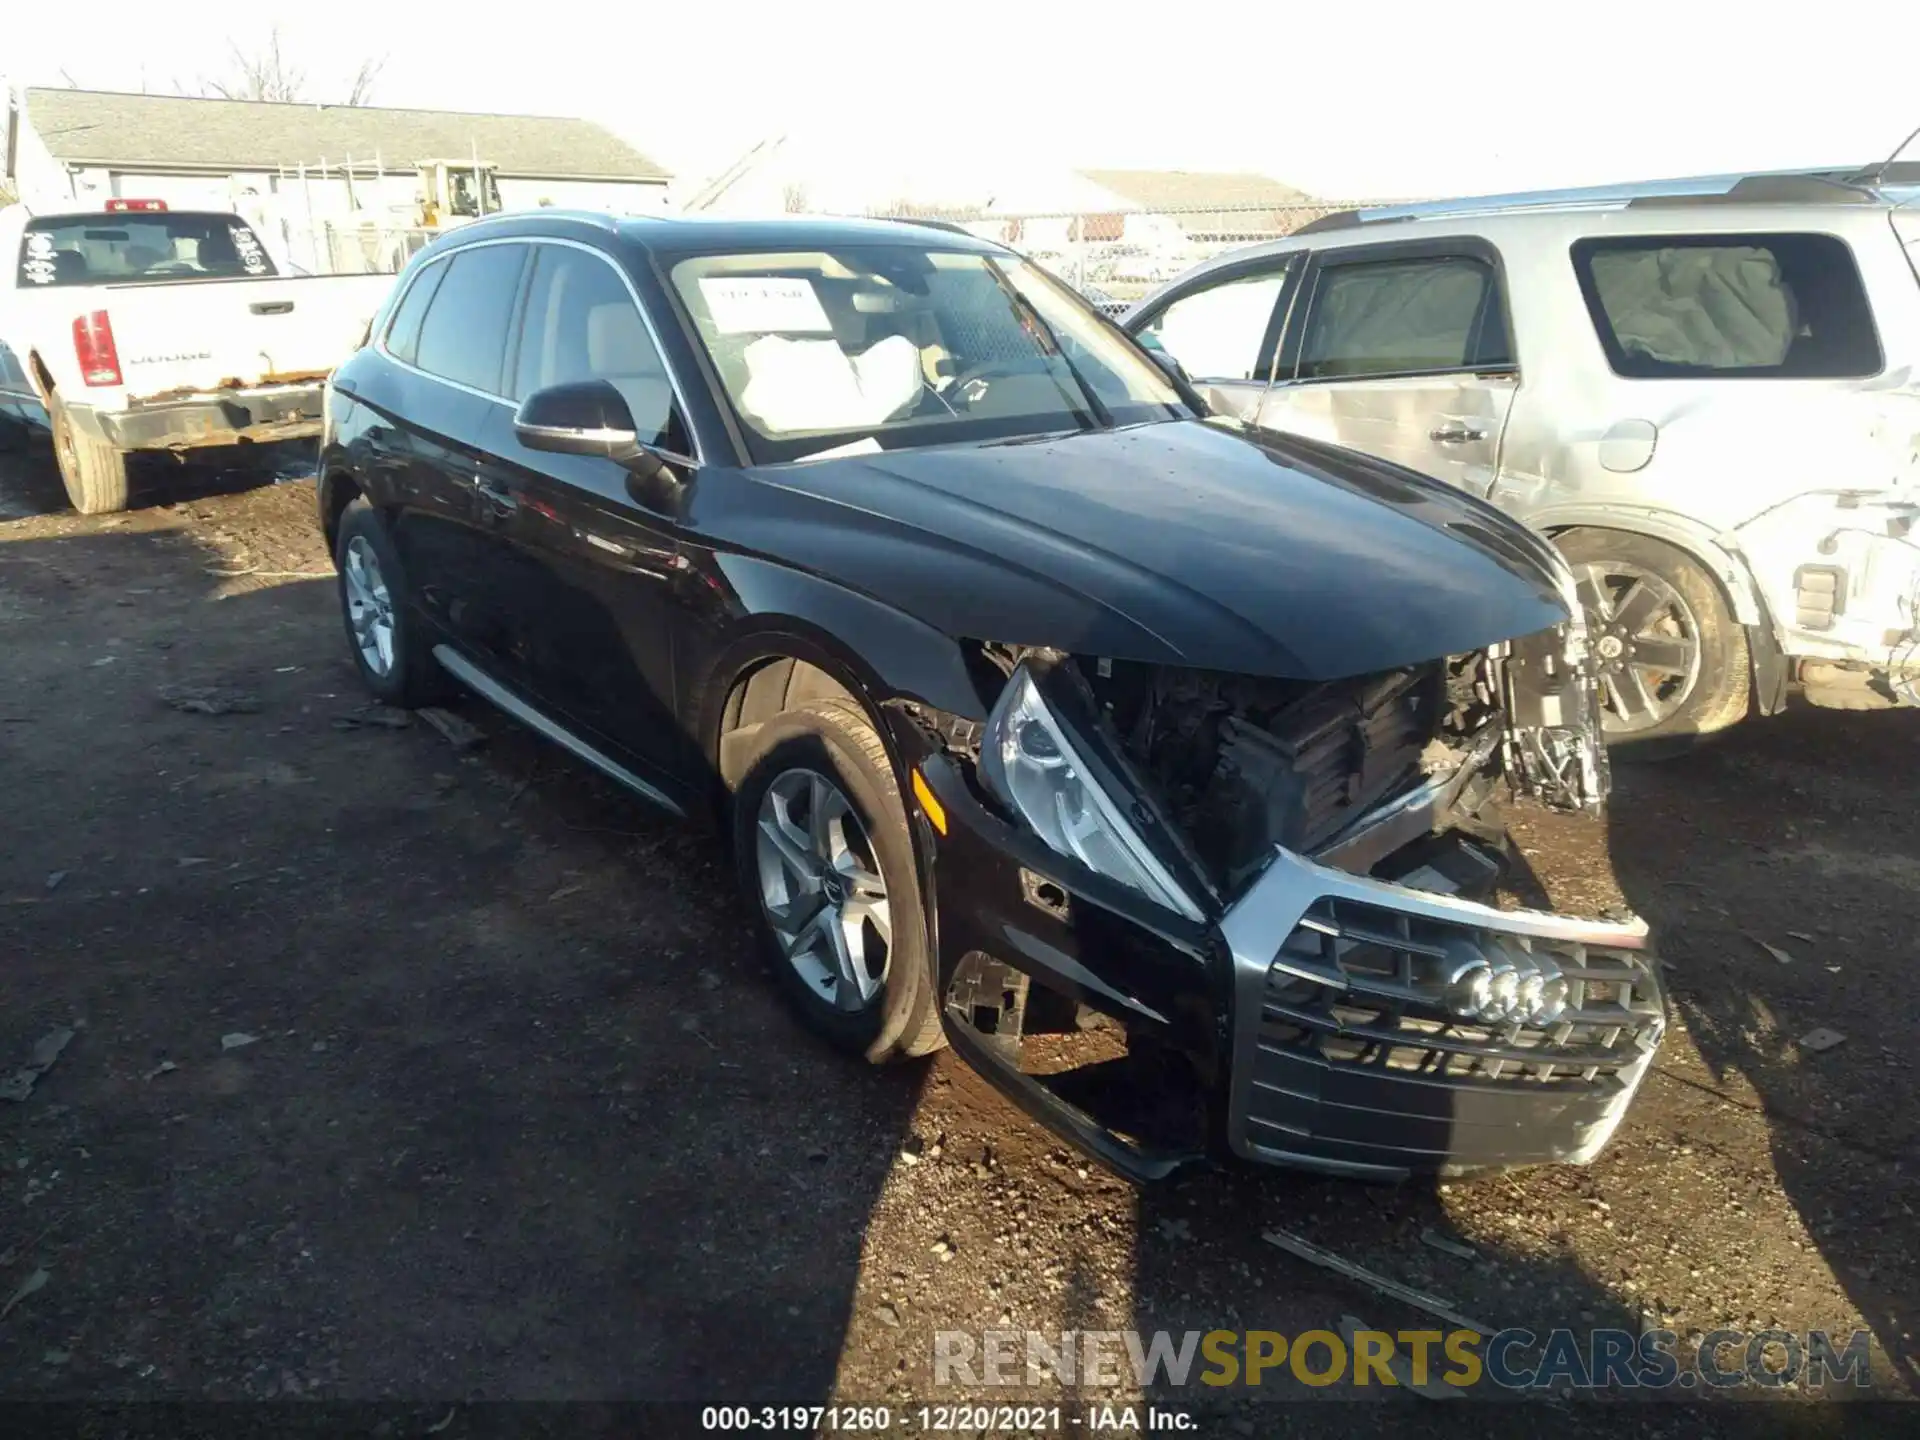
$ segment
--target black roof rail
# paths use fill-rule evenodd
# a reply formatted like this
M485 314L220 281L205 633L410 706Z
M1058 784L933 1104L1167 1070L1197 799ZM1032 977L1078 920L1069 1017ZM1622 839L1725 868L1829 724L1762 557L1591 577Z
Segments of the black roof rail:
M1866 205L1880 203L1880 197L1871 189L1846 179L1827 175L1806 174L1802 175L1755 175L1744 177L1723 192L1645 196L1628 200L1628 208L1651 208L1688 204L1799 204Z
M1875 187L1884 186L1908 187L1920 184L1920 161L1898 161L1859 170L1846 177L1848 183Z
M1692 204L1767 204L1871 205L1888 203L1882 187L1920 184L1920 162L1902 162L1863 170L1852 167L1694 177L1473 197L1456 197L1431 201L1346 209L1317 219L1291 233L1309 235L1411 219L1611 208L1638 208Z
M1363 223L1363 213L1358 209L1335 212L1315 219L1289 233L1296 235L1314 234L1357 227Z

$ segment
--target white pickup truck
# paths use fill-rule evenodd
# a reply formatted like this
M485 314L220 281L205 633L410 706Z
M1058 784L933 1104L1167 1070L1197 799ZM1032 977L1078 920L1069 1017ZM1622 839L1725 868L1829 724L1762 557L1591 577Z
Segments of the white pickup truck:
M74 507L86 515L118 511L128 504L128 452L280 440L319 433L325 376L355 345L392 284L391 275L281 276L252 230L232 213L166 211L155 202L119 201L103 212L34 214L19 204L0 211L0 391L0 405L38 402L46 414L62 479Z

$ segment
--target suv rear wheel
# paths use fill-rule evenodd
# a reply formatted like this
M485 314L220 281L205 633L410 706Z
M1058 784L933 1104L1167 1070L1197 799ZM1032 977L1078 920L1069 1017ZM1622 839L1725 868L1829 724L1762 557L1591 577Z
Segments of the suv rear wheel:
M839 1047L878 1063L928 1054L945 1043L935 1005L930 944L906 813L885 747L859 706L837 698L812 701L764 722L747 772L734 795L732 829L740 886L757 906L762 949L778 986L809 1026Z
M411 708L432 703L445 690L445 680L423 641L415 633L415 623L408 611L405 574L387 528L379 513L363 498L356 498L343 509L336 534L335 555L342 616L355 665L365 686L383 704Z
M1716 582L1697 562L1676 548L1640 535L1592 529L1564 532L1556 541L1574 573L1600 675L1604 734L1607 742L1651 757L1683 750L1698 737L1733 725L1748 712L1750 661L1746 633L1732 615Z

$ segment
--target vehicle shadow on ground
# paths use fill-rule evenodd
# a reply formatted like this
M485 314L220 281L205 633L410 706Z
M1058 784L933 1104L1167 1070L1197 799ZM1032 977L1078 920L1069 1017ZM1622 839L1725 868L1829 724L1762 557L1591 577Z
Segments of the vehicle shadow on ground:
M19 1056L54 1028L86 1022L26 1103L0 1113L6 1153L29 1163L0 1173L1 1290L38 1268L55 1278L0 1327L0 1391L17 1396L659 1399L818 1404L835 1395L877 1203L919 1107L926 1066L879 1071L835 1056L800 1030L767 981L720 845L647 809L483 705L458 707L489 738L460 753L425 724L368 708L347 658L327 580L253 587L182 530L112 530L0 544L0 769L9 776L9 845L0 858L0 951L10 958L0 1049ZM1540 1299L1525 1315L1617 1314L1577 1267L1485 1252L1469 1262L1422 1243L1421 1232L1451 1233L1440 1193L1280 1175L1201 1173L1134 1194L1133 1314L1112 1303L1111 1255L1067 1254L1059 1324L1076 1329L1335 1331L1345 1315L1387 1330L1444 1326L1264 1244L1262 1231L1282 1227L1502 1325L1523 1317L1487 1302L1515 1292ZM1202 1388L1155 1390L1182 1408L1242 1410L1266 1433L1295 1416ZM940 1222L971 1238L1005 1222L962 1189ZM166 686L248 701L237 713L182 712L157 698ZM1313 1398L1315 1388L1270 1371L1258 1395ZM925 1355L905 1331L882 1331L916 1374ZM999 1303L981 1295L959 1323L988 1326ZM1091 1403L1117 1392L1078 1382L1070 1392Z
M313 473L316 444L308 440L202 448L178 456L166 453L141 453L130 458L130 510L182 503ZM0 411L0 521L36 515L55 515L71 510L54 460L50 433L39 419L28 419L11 409Z
M718 844L664 819L480 704L458 707L489 739L470 753L364 705L325 580L238 591L207 574L230 568L179 530L139 532L0 543L0 668L9 697L0 731L15 845L0 860L0 948L13 957L1 1044L16 1054L75 1018L87 1024L26 1105L0 1115L12 1153L31 1162L0 1183L35 1204L1 1210L0 1251L59 1277L0 1329L0 1389L17 1395L640 1399L819 1404L835 1393L876 1204L920 1104L925 1066L878 1072L836 1057L802 1033L769 986ZM1457 1236L1439 1189L1207 1171L1132 1194L1133 1275L1111 1276L1111 1254L1063 1253L1062 1329L1341 1331L1343 1319L1391 1331L1447 1325L1265 1244L1262 1232L1284 1228L1497 1326L1632 1323L1575 1261L1484 1244L1466 1259L1422 1238ZM1151 1394L1272 1431L1310 1413L1255 1402L1334 1395L1274 1369L1257 1389L1204 1387L1191 1379ZM155 697L166 684L243 692L258 710L212 716L170 709ZM1005 1222L961 1191L941 1223L974 1238ZM1000 1303L979 1295L958 1323L989 1326ZM1126 1392L1077 1381L1067 1394L1090 1403ZM1391 1412L1366 1406L1349 1428L1385 1427ZM882 1331L918 1371L905 1331ZM1133 1293L1131 1312L1111 1302L1115 1278ZM74 1357L57 1372L36 1363L49 1350Z
M209 576L219 558L180 532L108 533L0 543L0 771L9 777L8 837L0 865L0 953L10 957L0 1047L17 1056L58 1025L88 1022L26 1104L0 1111L7 1155L30 1163L0 1173L0 1293L40 1267L55 1278L0 1326L0 1390L12 1395L640 1399L816 1404L833 1395L876 1203L920 1103L925 1067L879 1072L837 1058L799 1031L768 985L719 846L663 819L482 705L459 707L489 738L472 753L365 708L324 580L240 591ZM1766 1110L1782 1180L1835 1273L1896 1354L1915 1292L1897 1157L1913 1150L1908 1071L1903 968L1912 934L1852 918L1908 914L1917 841L1902 717L1807 715L1749 725L1683 765L1623 774L1612 839L1623 887L1675 956L1674 1001L1721 1079L1751 1082ZM1131 1196L1132 1272L1069 1241L1057 1328L1304 1331L1446 1329L1446 1323L1280 1252L1261 1235L1283 1228L1496 1327L1639 1328L1615 1291L1556 1236L1524 1246L1461 1231L1452 1216L1525 1209L1534 1176L1381 1187L1282 1174L1201 1172ZM1193 1380L1149 1393L1269 1433L1324 1426L1315 1410L1271 1407ZM257 710L205 716L159 703L162 685L250 692ZM1795 1060L1787 1041L1824 1022L1849 1038L1817 1060ZM1401 1408L1348 1406L1338 1423L1363 1434L1405 1423ZM1337 1397L1275 1368L1260 1398ZM1567 1171L1549 1189L1578 1208L1590 1172ZM1739 935L1745 929L1797 953L1785 966ZM991 1325L999 1304L984 1297L963 1324ZM956 1212L955 1233L1004 1222ZM1090 1402L1116 1392L1083 1382L1068 1392ZM1589 1427L1579 1406L1555 1426Z
M11 1061L56 1027L80 1028L25 1104L4 1107L0 1290L39 1268L54 1278L0 1326L0 1391L19 1397L681 1399L815 1405L831 1395L871 1210L917 1103L922 1070L875 1073L807 1039L772 994L716 844L662 819L483 707L462 708L491 738L463 755L425 724L367 707L349 666L328 581L232 591L207 576L218 557L178 530L0 542L0 772L8 775L8 845L0 848L0 948L8 968L0 1047ZM158 696L180 685L221 713L176 708Z
M1745 723L1683 759L1616 771L1615 851L1623 887L1636 908L1657 925L1670 960L1673 1002L1710 1072L1705 1081L1683 1081L1765 1117L1774 1166L1809 1238L1910 1388L1920 1379L1914 1308L1920 1289L1911 1170L1920 1153L1920 1114L1914 1106L1913 917L1920 912L1920 794L1914 761L1920 713L1844 713L1797 706L1781 716ZM1814 1316L1808 1323L1839 1325L1839 1317Z

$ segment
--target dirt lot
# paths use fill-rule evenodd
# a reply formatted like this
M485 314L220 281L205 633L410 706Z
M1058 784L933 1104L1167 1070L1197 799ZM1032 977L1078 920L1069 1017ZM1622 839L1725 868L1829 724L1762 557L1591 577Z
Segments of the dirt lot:
M1677 1006L1673 1034L1618 1139L1595 1166L1391 1189L1287 1176L1203 1173L1139 1194L1028 1123L951 1058L880 1074L834 1058L794 1025L762 979L720 855L476 703L463 711L490 739L463 754L425 724L373 724L348 664L307 484L158 468L146 507L101 521L65 514L40 446L1 455L0 554L0 1076L60 1026L78 1033L24 1101L0 1104L0 1305L0 1397L391 1399L445 1408L481 1399L956 1400L931 1381L936 1329L1203 1329L1423 1328L1420 1313L1262 1242L1280 1226L1499 1326L1663 1325L1692 1340L1715 1328L1872 1329L1875 1391L1903 1396L1920 1376L1912 1310L1920 1285L1912 972L1920 901L1919 716L1805 712L1745 727L1691 760L1620 774L1611 832L1536 821L1523 827L1533 865L1561 904L1600 906L1618 889L1661 929ZM1257 1397L1186 1390L1158 1395L1243 1435L1327 1427L1369 1432L1435 1411L1266 1405L1325 1394L1272 1376ZM1726 1403L1696 1414L1559 1399L1557 1429L1681 1434L1734 1426ZM193 714L159 698L167 686L222 687L258 704L244 713ZM1819 1054L1796 1043L1819 1026L1846 1037ZM1082 1384L1067 1400L1131 1397Z

